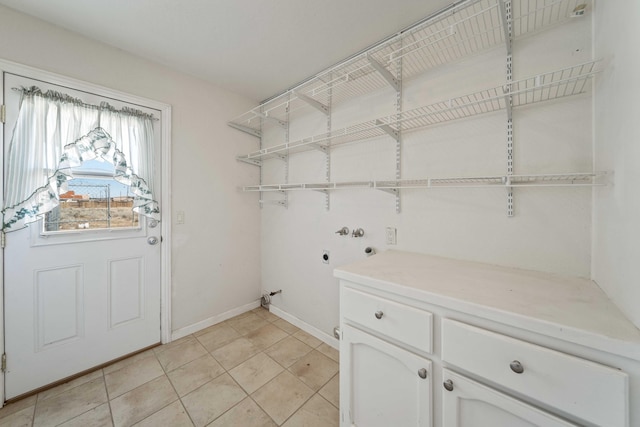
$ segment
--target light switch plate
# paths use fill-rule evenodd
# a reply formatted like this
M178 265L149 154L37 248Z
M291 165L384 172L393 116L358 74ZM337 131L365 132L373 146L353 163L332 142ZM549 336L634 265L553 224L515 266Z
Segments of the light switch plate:
M396 228L391 227L387 227L386 230L386 244L391 245L396 245L397 243L397 232Z

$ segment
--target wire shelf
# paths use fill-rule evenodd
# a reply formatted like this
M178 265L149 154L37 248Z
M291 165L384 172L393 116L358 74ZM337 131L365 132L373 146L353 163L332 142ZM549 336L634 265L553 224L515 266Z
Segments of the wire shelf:
M454 177L411 179L386 181L360 181L286 184L274 184L246 186L241 189L245 192L269 192L298 191L303 190L326 191L345 189L366 189L370 188L382 190L413 189L425 189L442 187L455 188L537 187L600 186L605 185L604 178L610 174L606 172L589 172L585 173L546 174L526 175L504 175L473 177Z
M232 126L251 131L258 137L261 126L284 125L288 113L290 118L295 118L298 113L308 111L309 105L299 94L310 98L329 108L345 101L380 89L390 84L378 71L371 62L374 61L386 68L394 77L397 72L397 61L402 58L402 80L407 80L434 68L505 43L504 27L500 10L500 0L469 0L454 5L385 41L315 76L303 83L263 103L229 122ZM576 6L586 0L512 0L512 19L513 37L518 38L568 20Z
M399 130L403 132L412 131L445 122L506 109L508 95L512 95L512 106L517 107L583 93L590 87L586 84L596 72L597 61L593 61L523 79L510 84L489 89L406 111L396 116L389 116L368 121L333 131L324 133L293 142L277 145L236 157L241 161L253 161L271 158L284 154L289 154L316 149L324 151L343 144L384 136Z

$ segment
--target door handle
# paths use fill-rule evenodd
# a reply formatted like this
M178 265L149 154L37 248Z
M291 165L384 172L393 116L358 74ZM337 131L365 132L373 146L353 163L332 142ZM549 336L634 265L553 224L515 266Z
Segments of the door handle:
M159 241L158 237L152 236L147 239L147 243L150 245L156 245Z

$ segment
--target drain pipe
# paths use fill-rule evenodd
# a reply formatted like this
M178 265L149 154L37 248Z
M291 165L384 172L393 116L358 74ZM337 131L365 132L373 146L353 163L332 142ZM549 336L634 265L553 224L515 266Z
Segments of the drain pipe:
M269 293L264 293L261 298L261 306L268 309L271 302L271 297L282 292L282 290L276 290L278 291L273 291Z

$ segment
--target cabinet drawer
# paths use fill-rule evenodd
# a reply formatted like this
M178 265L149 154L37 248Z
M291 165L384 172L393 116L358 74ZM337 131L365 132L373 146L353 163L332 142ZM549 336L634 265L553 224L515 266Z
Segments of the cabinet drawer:
M442 323L442 358L447 364L456 366L496 384L505 387L548 406L596 425L604 425L612 427L628 427L628 376L621 371L579 358L454 321L445 319Z
M348 288L343 287L341 298L341 313L344 318L368 328L378 333L426 352L432 353L432 314L426 311Z
M537 426L552 427L579 427L575 424L570 423L546 412L455 373L443 368L443 381L451 381L450 390L443 391L443 427L455 427L471 425L478 426L492 426L525 427Z

